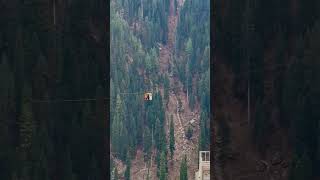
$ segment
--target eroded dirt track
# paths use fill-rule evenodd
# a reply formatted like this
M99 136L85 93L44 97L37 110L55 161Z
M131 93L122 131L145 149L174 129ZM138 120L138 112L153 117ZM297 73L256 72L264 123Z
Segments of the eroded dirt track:
M198 115L199 107L197 104L193 113L190 109L187 100L187 94L183 91L181 82L176 78L172 76L168 76L170 81L170 87L174 87L179 86L174 94L172 90L169 94L169 101L166 107L166 128L165 126L168 143L169 141L169 133L170 117L172 114L174 123L175 135L175 149L172 161L168 155L168 180L174 180L179 179L179 173L180 169L181 161L186 154L188 165L188 176L191 180L198 168L197 160L198 152L197 148L199 136L199 117ZM159 62L160 66L160 73L168 75L168 68L169 64L173 65L172 61L173 49L175 45L175 35L178 21L179 11L182 5L183 5L183 1L178 1L178 7L176 11L174 8L174 0L170 0L170 14L168 18L168 43L164 46L161 47L160 52ZM185 135L185 130L189 122L189 121L194 118L196 119L193 129L193 134L192 139L188 140ZM178 109L179 104L177 99L181 99L182 107L183 111L179 112Z

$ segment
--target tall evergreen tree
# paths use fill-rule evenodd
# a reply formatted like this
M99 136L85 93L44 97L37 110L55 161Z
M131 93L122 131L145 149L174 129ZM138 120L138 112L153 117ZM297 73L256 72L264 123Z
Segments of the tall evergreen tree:
M126 168L124 176L125 176L125 180L130 180L130 176L131 166L131 160L129 154L127 157L126 164Z
M162 180L167 180L166 164L167 158L166 160L166 156L164 152L161 153L160 164L160 174L159 179Z
M23 150L23 151L27 152L30 150L32 143L33 138L35 134L35 124L32 109L32 104L30 103L31 97L31 90L30 86L26 83L24 87L24 94L22 106L22 111L20 119L20 124L19 122L20 128L20 145Z
M151 151L152 145L152 135L149 129L150 128L146 128L144 132L144 141L142 142L144 142L143 146L144 144L144 150L143 148L145 155L145 161L147 161L149 159Z
M171 113L170 120L170 142L169 146L170 150L170 156L172 160L173 156L175 148L175 142L174 129L173 116Z
M111 129L111 138L112 148L113 152L118 153L117 155L122 159L124 159L126 151L126 144L127 132L123 123L124 123L124 117L125 119L124 112L124 108L122 100L120 96L121 95L117 95L117 101L115 110L117 110L113 113L115 113Z
M180 168L180 180L188 180L188 173L187 160L186 155L185 155L181 163Z

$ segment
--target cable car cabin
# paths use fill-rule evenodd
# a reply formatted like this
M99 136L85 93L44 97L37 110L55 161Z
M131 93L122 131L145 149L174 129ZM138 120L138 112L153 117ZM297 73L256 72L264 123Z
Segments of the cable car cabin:
M144 96L144 100L147 101L151 101L152 99L152 93L145 93Z

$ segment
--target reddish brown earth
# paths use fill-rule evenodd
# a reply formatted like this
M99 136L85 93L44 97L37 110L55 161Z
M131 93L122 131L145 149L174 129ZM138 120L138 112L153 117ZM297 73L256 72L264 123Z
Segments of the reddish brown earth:
M197 159L198 155L198 151L199 127L199 106L197 102L193 112L190 109L187 101L187 97L186 93L182 89L182 84L177 78L169 76L170 83L170 87L178 87L175 95L172 90L169 94L169 101L166 108L166 128L165 126L168 143L169 141L169 132L170 116L173 115L173 119L175 132L175 149L174 154L172 160L168 156L168 180L174 180L179 179L180 166L182 159L185 155L187 156L188 172L188 176L191 180L198 168L198 164ZM174 0L170 0L170 14L168 18L168 42L166 46L161 46L159 62L160 66L160 72L163 74L168 74L167 72L169 63L173 64L172 61L172 53L175 41L175 37L176 29L178 21L179 9L183 5L183 1L178 2L179 5L178 10L175 14L174 9ZM193 118L197 119L196 120L193 130L193 136L189 141L185 136L185 130L189 122ZM178 98L182 99L181 100L184 111L178 113ZM160 91L163 93L163 90Z

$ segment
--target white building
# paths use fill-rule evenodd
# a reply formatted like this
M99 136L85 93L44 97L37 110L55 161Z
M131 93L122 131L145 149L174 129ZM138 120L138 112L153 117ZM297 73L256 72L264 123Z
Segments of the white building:
M199 154L199 169L195 174L195 180L210 180L210 151L200 151Z

